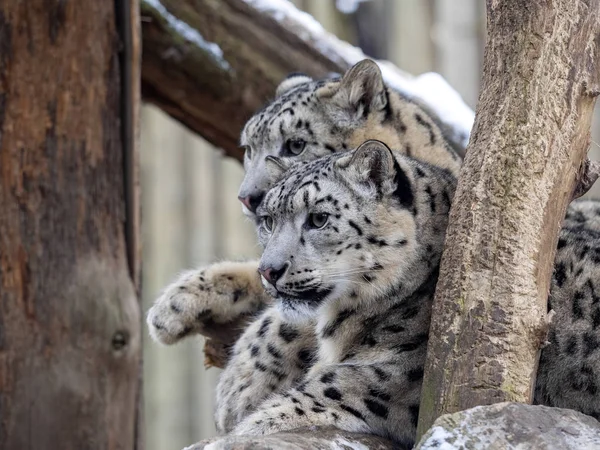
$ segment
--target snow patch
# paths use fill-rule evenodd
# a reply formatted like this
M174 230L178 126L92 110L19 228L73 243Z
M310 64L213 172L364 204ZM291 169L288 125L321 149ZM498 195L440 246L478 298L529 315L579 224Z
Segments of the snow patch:
M304 40L310 39L311 35L315 36L327 33L321 24L311 15L296 8L292 3L287 0L245 0L245 2L262 12L270 16L279 22L290 20L305 28L307 31L299 36Z
M432 112L438 116L439 120L448 126L452 131L451 139L463 147L467 145L474 119L474 113L464 102L458 93L438 73L427 73L418 77L414 77L400 70L390 63L385 61L377 61L387 84L408 98L420 100L430 108ZM368 57L361 50L339 39L325 30L320 23L310 15L297 9L289 0L244 0L250 5L279 22L285 27L313 46L327 58L342 66L351 66Z
M414 95L422 100L433 109L441 121L449 125L456 132L461 134L460 140L465 148L468 144L469 136L474 122L475 114L473 110L465 104L461 97L447 82L439 73L429 72L416 77L412 86Z
M442 427L440 426L435 426L430 429L428 436L426 440L419 443L419 450L454 450L458 448L449 442L454 440L454 435Z
M206 41L198 31L186 23L180 20L169 12L163 4L158 0L141 0L146 4L150 6L158 12L166 21L170 27L187 41L195 44L209 54L218 65L224 70L228 71L233 70L229 64L225 59L222 49L215 43Z
M370 1L368 0L336 0L336 6L339 11L345 14L350 14L355 13L358 8L359 4L363 2Z

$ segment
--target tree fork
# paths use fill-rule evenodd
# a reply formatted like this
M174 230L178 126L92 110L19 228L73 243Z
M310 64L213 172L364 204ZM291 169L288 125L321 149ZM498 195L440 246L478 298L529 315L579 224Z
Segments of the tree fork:
M597 165L584 163L590 140L590 125L596 95L599 91L600 0L504 0L487 0L487 34L482 83L474 127L453 204L433 310L419 421L419 437L427 430L438 416L476 406L506 401L531 403L540 346L544 340L547 327L547 301L559 229L569 201L583 191L597 175Z

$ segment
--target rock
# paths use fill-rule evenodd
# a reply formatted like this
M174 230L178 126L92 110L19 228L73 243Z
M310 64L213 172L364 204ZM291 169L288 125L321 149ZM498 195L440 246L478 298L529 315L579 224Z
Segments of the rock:
M457 413L445 415L437 419L432 427L423 437L414 450L509 450L513 449L558 450L600 450L600 422L589 416L571 410L513 403L500 403L493 405L477 407ZM388 450L401 448L387 440L376 436L346 432L332 428L319 428L315 427L263 436L229 436L200 442L184 450L302 450L306 449L325 450Z
M304 450L308 449L321 450L390 450L399 448L386 439L370 435L346 432L332 428L315 428L309 429L299 429L292 432L284 432L263 436L227 436L217 439L202 441L183 450Z
M575 450L600 449L600 422L591 417L572 410L514 403L500 403L492 405L477 407L457 413L445 415L437 419L415 448L415 450L451 450L455 449L476 450L506 450L510 449L561 450Z

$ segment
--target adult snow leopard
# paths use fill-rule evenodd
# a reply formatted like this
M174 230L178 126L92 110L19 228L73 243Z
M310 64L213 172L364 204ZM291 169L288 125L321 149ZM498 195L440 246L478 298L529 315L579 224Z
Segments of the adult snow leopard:
M267 189L271 187L288 165L295 161L310 161L329 154L354 148L370 137L381 140L396 151L441 168L456 176L460 166L460 158L448 145L435 121L416 105L385 86L380 70L373 61L365 60L355 65L340 79L316 81L301 75L292 76L282 82L278 88L275 100L249 120L242 133L241 142L246 148L244 163L246 173L239 192L245 213L253 216ZM151 326L151 332L156 340L169 345L194 332L209 335L220 334L219 324L237 321L243 324L246 317L251 316L271 304L271 299L263 290L258 273L258 261L222 262L184 273L165 290L156 304L166 303L175 294L183 300L189 313L178 318L163 314L158 306L151 314L164 316L148 318L158 326ZM582 218L579 210L580 226L586 229L596 218L596 208L588 208ZM571 231L564 230L564 240L571 241Z
M293 166L266 196L257 213L260 218L259 239L264 248L259 267L265 288L277 301L248 327L234 347L231 359L220 380L217 396L217 424L219 429L237 434L260 434L312 425L330 425L344 430L373 433L390 438L408 448L412 446L415 433L430 314L451 199L457 179L447 171L392 152L379 141L367 141L356 150Z
M241 134L240 143L245 149L244 163L245 175L239 191L239 197L247 214L253 215L267 190L277 181L268 167L268 162L274 159L286 163L297 161L310 161L337 151L345 151L356 148L368 139L378 139L398 151L451 172L457 176L461 162L460 158L448 144L436 122L421 108L385 85L379 67L372 60L363 60L350 69L341 79L315 80L303 75L293 75L284 80L277 89L275 100L248 120Z
M574 219L578 225L567 226L561 233L564 251L560 247L557 262L562 256L568 261L556 266L563 293L550 298L550 304L556 309L554 298L560 298L559 307L580 311L577 316L595 317L594 322L582 322L583 330L575 336L569 326L550 335L552 344L542 355L542 359L553 351L570 358L568 367L546 374L540 371L540 378L551 380L536 391L536 400L543 398L543 403L575 408L596 415L595 404L579 406L572 400L581 398L562 388L565 382L572 381L575 392L579 389L584 398L597 390L597 381L593 376L594 367L586 358L593 354L597 340L593 333L600 320L593 284L595 267L594 252L595 244L582 244L587 239L599 238L592 224L599 215L597 203L579 202L570 206L566 224ZM153 337L165 343L172 343L194 332L201 332L208 327L259 311L272 303L271 297L266 295L257 274L258 262L222 263L185 274L165 291L148 316ZM245 130L245 136L251 136L256 146L249 152L263 151L264 158L245 157L255 161L255 165L245 163L249 175L262 174L268 186L281 175L291 160L318 158L320 152L348 151L349 145L342 139L338 142L339 146L330 148L296 143L288 138L299 122L285 121L285 117L311 113L310 105L319 104L321 109L331 115L331 119L353 117L358 120L352 125L358 128L374 123L384 128L384 121L379 122L371 117L376 112L381 119L383 110L368 108L364 114L364 102L378 97L371 94L371 87L380 85L375 82L355 83L359 76L380 77L379 71L355 69L353 77L351 71L340 81L313 82L313 94L323 87L337 85L344 98L352 98L351 93L366 86L369 95L359 96L360 101L345 109L335 102L326 103L337 95L329 97L313 97L314 103L304 100L294 106L294 113L282 111L282 105L271 110L267 108L255 116L256 125L251 128L252 118ZM398 144L401 152L445 168L449 174L457 174L456 155L444 145L431 150L431 146L416 146L416 151L405 141ZM293 76L278 89L281 96L303 87L308 80ZM400 124L396 134L407 137L419 132L429 134L429 127L422 124L416 117L408 134ZM272 127L276 123L282 147L273 146ZM381 136L386 138L400 121L387 121L387 126ZM433 122L428 121L437 144L441 135ZM299 328L301 339L311 340L310 332L305 335ZM335 140L337 135L334 127L328 130ZM307 92L299 92L298 100L305 97ZM308 134L316 132L309 126ZM370 136L365 130L362 136ZM569 377L563 376L567 370Z

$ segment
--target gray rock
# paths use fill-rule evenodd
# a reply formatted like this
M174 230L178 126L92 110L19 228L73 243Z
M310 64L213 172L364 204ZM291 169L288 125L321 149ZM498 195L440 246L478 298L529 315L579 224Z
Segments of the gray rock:
M517 449L554 450L600 450L600 422L591 417L571 410L513 403L500 403L495 405L477 407L457 413L445 415L437 419L415 448L415 450L451 450L455 449L476 450L508 450Z
M263 436L227 436L217 439L202 441L183 450L304 450L308 449L323 450L390 450L395 448L391 442L379 437L355 433L350 433L331 428L316 428L310 429L299 429L292 432L284 432Z
M457 413L445 415L436 420L433 426L423 437L414 450L553 450L600 450L600 422L591 417L571 410L513 403L501 403L493 405L477 407ZM396 448L391 442L382 438L363 434L349 433L331 428L312 428L279 433L265 436L229 436L200 442L184 450L302 450L306 449L325 450L390 450Z

